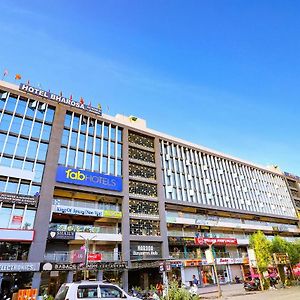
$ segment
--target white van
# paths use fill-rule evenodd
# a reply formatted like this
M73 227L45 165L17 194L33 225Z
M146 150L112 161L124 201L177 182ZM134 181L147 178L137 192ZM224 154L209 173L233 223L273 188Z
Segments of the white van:
M123 299L132 300L141 300L138 298L130 296L118 286L113 284L96 281L82 281L80 282L66 283L61 286L54 300L86 300L84 299L95 300L103 299L110 300L119 300Z

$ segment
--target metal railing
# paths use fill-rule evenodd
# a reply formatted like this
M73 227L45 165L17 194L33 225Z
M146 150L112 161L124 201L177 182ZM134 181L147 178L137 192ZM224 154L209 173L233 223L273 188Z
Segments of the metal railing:
M205 255L204 253L186 252L170 252L169 254L170 258L175 259L205 259ZM214 256L216 257L214 258L244 258L248 257L247 254L248 253L240 253L220 252L216 252Z

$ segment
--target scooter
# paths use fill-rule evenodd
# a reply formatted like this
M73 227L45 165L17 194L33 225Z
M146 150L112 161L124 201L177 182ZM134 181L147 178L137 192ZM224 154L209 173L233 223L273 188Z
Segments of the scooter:
M254 280L247 282L244 283L244 289L247 291L256 291L260 290L260 280L257 278L254 279Z

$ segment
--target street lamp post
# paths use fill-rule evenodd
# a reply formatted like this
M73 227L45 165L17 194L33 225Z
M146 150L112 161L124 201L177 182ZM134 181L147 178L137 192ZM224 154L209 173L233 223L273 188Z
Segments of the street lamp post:
M84 274L84 280L88 279L87 278L88 269L87 271L88 262L89 248L89 246L90 241L91 241L97 236L95 235L91 238L85 238L84 236L80 235L78 236L80 237L84 240L85 244L85 252L84 267L85 267Z
M221 298L222 296L222 291L220 285L219 279L218 277L216 265L215 260L214 254L212 250L212 247L214 243L210 243L209 245L208 243L209 249L210 253L211 252L213 260L213 268L217 284L218 288L218 298Z

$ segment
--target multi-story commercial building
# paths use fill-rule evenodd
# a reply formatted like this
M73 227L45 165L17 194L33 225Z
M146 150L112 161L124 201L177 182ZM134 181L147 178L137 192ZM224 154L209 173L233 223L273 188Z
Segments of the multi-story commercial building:
M167 135L147 128L145 121L134 117L102 115L100 110L64 97L23 84L19 86L0 81L0 243L1 251L0 276L1 288L5 289L15 285L47 288L54 293L61 283L87 277L100 279L105 278L122 284L125 289L131 286L147 287L160 279L159 266L165 260L169 261L171 275L187 283L195 274L204 285L215 280L210 268L204 258L204 250L213 242L218 274L222 282L230 282L236 276L243 277L249 270L247 248L250 234L261 229L270 239L277 233L290 240L300 238L300 232L296 210L283 175L275 169L271 170Z
M290 192L295 204L298 213L299 219L300 217L300 177L287 172L284 172L284 174L286 178Z

